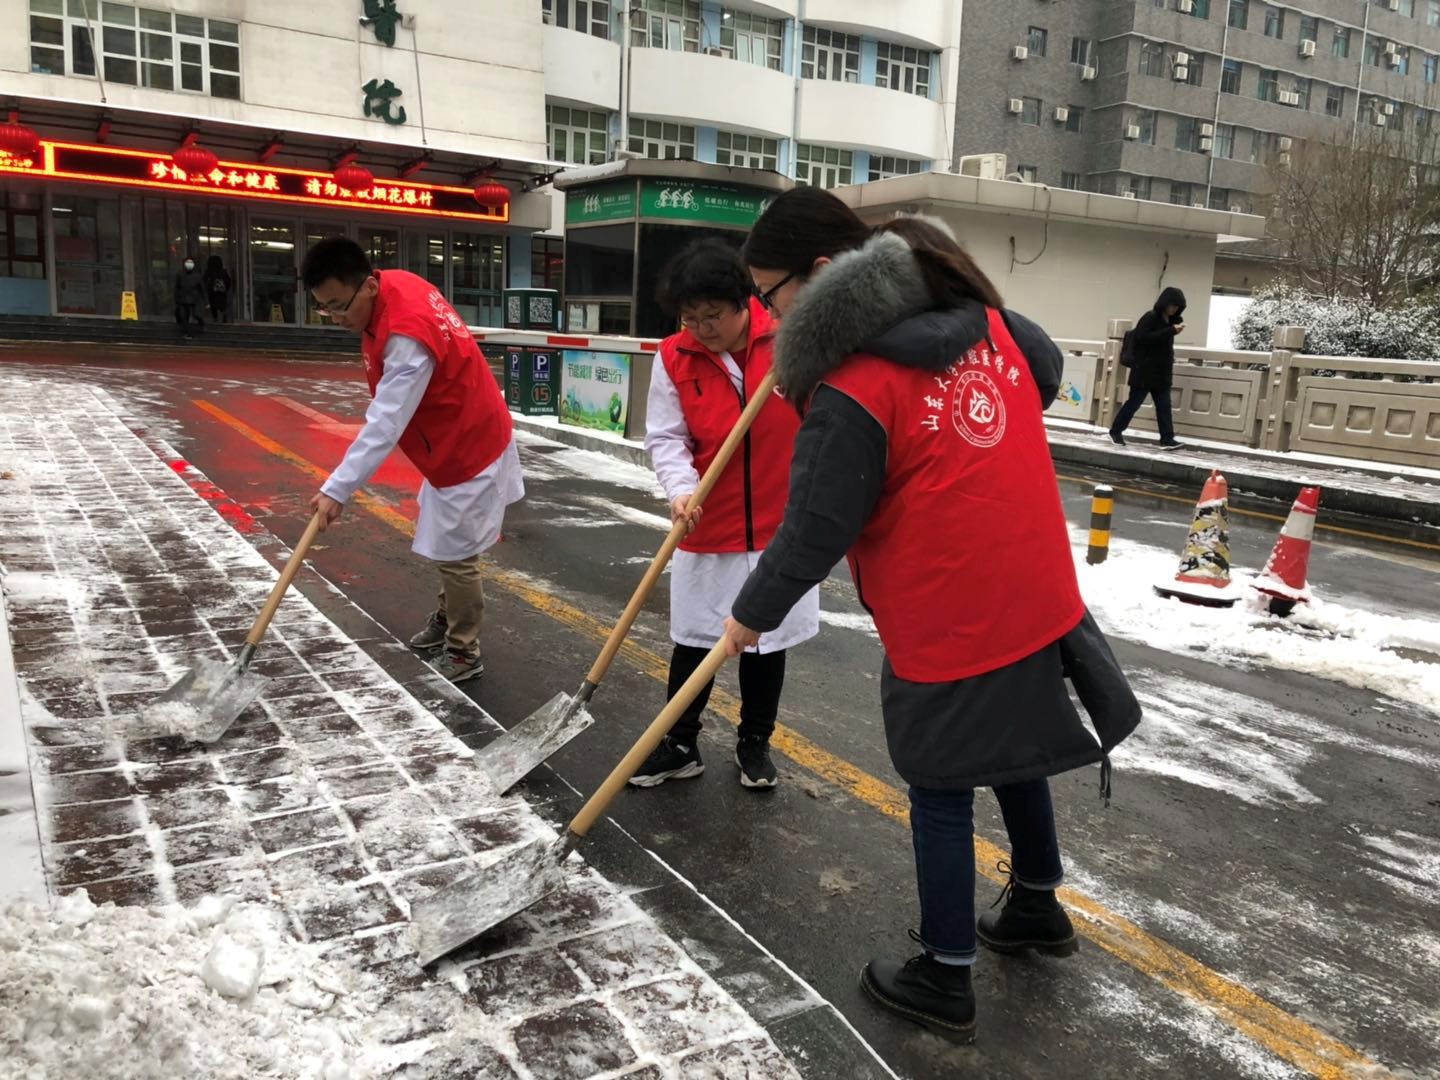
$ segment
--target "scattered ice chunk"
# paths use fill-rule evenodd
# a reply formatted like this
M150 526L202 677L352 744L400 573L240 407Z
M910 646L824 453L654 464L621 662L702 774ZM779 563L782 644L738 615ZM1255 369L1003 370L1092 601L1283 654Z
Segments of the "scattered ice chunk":
M217 936L201 968L201 978L216 992L230 998L245 999L252 997L258 987L264 959L263 947L244 944L223 933Z

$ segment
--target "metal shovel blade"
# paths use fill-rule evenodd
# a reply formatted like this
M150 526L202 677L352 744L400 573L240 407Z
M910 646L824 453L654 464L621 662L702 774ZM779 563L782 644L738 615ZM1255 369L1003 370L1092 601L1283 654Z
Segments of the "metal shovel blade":
M239 660L227 663L200 657L183 677L143 713L143 720L162 734L174 735L203 743L212 743L219 739L238 717L261 693L270 680L265 677L247 672Z
M555 752L593 724L594 720L582 702L562 692L504 734L476 752L474 761L497 793L504 794Z
M533 904L560 887L564 879L562 865L569 851L566 836L553 841L534 841L487 867L441 888L411 905L410 941L422 966L432 963Z

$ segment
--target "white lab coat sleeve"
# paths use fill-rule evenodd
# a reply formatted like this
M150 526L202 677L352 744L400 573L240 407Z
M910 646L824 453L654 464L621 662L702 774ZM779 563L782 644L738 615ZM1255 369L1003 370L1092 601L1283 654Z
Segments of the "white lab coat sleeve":
M387 342L382 360L382 374L373 399L367 410L364 424L339 465L321 487L322 493L342 503L347 502L356 490L368 481L396 446L400 437L412 419L427 388L435 366L433 358L418 340L400 335L392 335Z
M653 368L647 400L647 430L644 444L659 482L670 502L695 490L699 486L700 477L694 465L694 443L685 419L678 389L670 377L661 357L657 354Z

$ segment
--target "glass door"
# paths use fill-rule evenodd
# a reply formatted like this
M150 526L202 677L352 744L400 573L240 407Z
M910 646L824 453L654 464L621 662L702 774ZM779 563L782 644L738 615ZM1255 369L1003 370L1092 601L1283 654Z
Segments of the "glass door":
M501 300L504 278L504 243L499 237L459 232L452 235L451 256L452 290L451 303L469 326L500 327L504 325Z
M304 225L304 251L307 252L324 239L349 235L348 226L341 224L307 221ZM303 295L304 325L315 327L334 327L333 323L319 314L313 298L301 283Z
M391 229L361 226L359 230L358 243L365 251L374 269L401 268L400 251L400 234L398 229Z
M424 278L444 295L445 291L445 238L443 233L431 233L406 231L406 257L404 267L408 271Z
M263 323L294 324L296 320L296 296L298 288L298 270L296 246L296 224L291 221L255 217L250 220L248 241L251 281L251 316L253 321Z

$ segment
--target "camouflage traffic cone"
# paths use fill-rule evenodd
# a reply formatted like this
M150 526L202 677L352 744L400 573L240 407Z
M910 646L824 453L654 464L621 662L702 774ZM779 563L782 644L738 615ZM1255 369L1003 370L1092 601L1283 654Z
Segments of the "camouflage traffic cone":
M1231 581L1227 510L1228 486L1224 477L1215 469L1206 482L1198 502L1177 573L1173 581L1153 586L1159 595L1205 606L1230 607L1240 598Z
M1251 583L1251 587L1269 598L1268 608L1271 613L1282 617L1290 615L1297 603L1307 603L1313 598L1307 582L1308 565L1320 494L1320 487L1305 487L1300 491L1263 572Z

